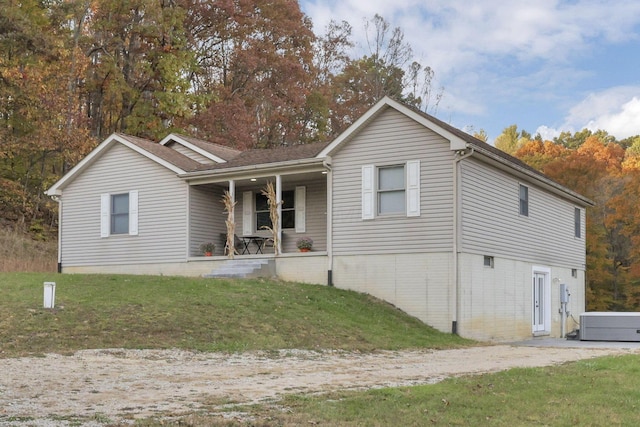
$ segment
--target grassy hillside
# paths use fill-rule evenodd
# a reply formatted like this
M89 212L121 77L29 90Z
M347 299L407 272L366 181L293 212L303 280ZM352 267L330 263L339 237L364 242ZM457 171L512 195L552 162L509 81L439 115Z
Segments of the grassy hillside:
M29 233L17 231L10 227L0 227L0 272L30 271L35 272L55 272L57 269L57 242L54 238L44 239L48 238L43 230L33 229Z
M193 278L151 276L95 275L69 275L34 273L0 273L0 313L11 313L0 317L0 356L4 357L51 352L67 353L84 348L180 348L207 351L236 351L292 348L311 349L342 349L368 351L378 349L425 348L447 348L469 345L469 341L437 331L383 302L365 295L323 286L260 280L221 280ZM56 309L43 309L43 285L45 281L56 281Z

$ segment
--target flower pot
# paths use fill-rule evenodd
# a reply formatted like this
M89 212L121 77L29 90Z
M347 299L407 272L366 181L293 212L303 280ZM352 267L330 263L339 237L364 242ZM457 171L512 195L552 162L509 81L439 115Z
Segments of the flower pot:
M300 250L299 248L300 252L310 252L311 249L309 248L300 248Z
M209 257L212 256L212 252L205 252L205 256Z

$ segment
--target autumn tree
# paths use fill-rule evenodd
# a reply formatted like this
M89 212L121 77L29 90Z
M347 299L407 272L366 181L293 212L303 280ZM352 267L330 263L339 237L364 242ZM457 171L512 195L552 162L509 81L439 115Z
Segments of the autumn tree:
M502 133L495 139L495 146L508 154L514 154L522 145L531 140L531 134L523 130L519 132L517 129L517 125L514 124L504 129Z
M189 43L196 56L198 68L190 77L196 94L207 98L206 105L199 109L196 116L189 122L201 137L240 148L265 147L298 143L305 136L307 97L311 94L314 73L312 47L314 39L310 22L300 10L297 2L291 0L257 1L244 0L203 2L194 0L187 2L189 11L186 27L191 37Z
M0 10L0 185L0 205L5 219L27 223L39 218L46 219L49 224L55 219L50 202L42 192L91 148L91 144L75 90L84 65L82 59L76 60L74 68L69 66L78 56L73 44L73 27L79 24L77 20L79 13L76 3L54 3L50 5L37 1L25 1L6 4Z
M563 159L569 155L570 151L561 145L548 141L543 141L536 139L533 140L523 141L520 147L515 151L514 156L525 162L535 168L542 171L550 163Z
M195 67L192 52L187 49L186 36L183 25L185 10L174 1L162 0L152 2L141 0L98 0L92 5L90 30L84 40L85 48L91 64L86 75L86 111L92 122L93 133L100 138L117 131L151 138L163 136L174 124L177 119L190 116L192 107L196 100L190 89L189 74Z
M332 82L333 92L331 110L331 130L333 135L340 132L384 96L388 96L425 111L435 113L443 93L443 88L435 88L435 72L431 67L423 66L413 58L413 50L405 40L403 30L399 27L391 27L390 23L379 14L364 22L367 45L367 52L361 57L352 59L344 67L340 73L334 74Z

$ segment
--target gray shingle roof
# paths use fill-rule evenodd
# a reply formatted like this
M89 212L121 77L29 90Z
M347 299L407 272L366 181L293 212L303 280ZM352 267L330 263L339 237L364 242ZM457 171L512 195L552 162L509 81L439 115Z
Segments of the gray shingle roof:
M154 142L146 139L120 133L115 134L121 138L126 140L131 143L167 162L172 164L185 171L191 171L196 169L201 164L174 150Z
M199 165L198 170L214 170L230 168L274 163L314 158L328 143L313 143L311 144L305 144L281 147L269 149L253 149L242 152L226 163L211 165Z
M210 153L227 161L231 160L243 152L229 147L203 140L193 137L181 134L174 133L173 135L175 135L181 138L197 147Z

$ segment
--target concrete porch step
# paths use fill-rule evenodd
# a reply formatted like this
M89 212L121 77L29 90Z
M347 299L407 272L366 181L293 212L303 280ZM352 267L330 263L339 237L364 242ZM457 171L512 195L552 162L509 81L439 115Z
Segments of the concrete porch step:
M210 273L203 275L203 277L210 278L246 278L267 277L271 277L275 276L275 261L268 259L234 259L225 261L222 265L214 270Z

